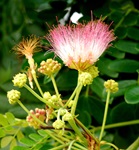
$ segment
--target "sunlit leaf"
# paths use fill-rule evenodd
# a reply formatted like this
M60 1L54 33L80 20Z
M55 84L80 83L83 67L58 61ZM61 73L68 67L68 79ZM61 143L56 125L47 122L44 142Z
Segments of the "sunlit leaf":
M15 122L15 118L13 114L9 112L5 113L5 114L9 123L11 124Z
M49 137L49 136L45 130L38 130L38 132L41 136L45 137Z
M18 131L17 136L18 141L20 141L24 136L25 135L21 132L23 131Z
M30 138L35 141L40 141L42 138L43 137L35 133L33 133L29 135Z
M10 150L14 150L13 149L17 144L16 140L17 139L13 138L10 144Z
M6 134L4 129L0 128L0 138L5 136Z
M0 114L0 124L3 126L7 126L8 125L8 121L7 120L4 116L5 115Z
M3 137L1 140L1 147L3 148L9 145L11 141L12 141L14 137L12 136L5 136L7 137Z
M17 146L12 149L14 150L30 150L28 148L21 146Z
M21 143L27 146L33 146L36 142L28 138L22 138L20 141Z

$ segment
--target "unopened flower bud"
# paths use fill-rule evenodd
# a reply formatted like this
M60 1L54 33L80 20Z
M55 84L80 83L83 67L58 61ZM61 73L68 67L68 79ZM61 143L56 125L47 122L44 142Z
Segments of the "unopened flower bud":
M59 71L61 69L61 65L62 64L58 63L59 62L52 59L47 59L46 61L42 61L40 65L40 68L38 68L38 71L43 74L46 75L50 76L55 73Z
M104 85L106 89L106 91L109 91L110 89L110 92L114 93L118 91L119 87L118 89L118 83L111 79L106 81L105 80Z
M72 106L74 102L72 99L68 104L68 107L72 107Z
M44 92L43 98L46 100L48 100L52 97L51 96L50 92Z
M85 71L91 74L92 75L92 79L93 79L98 76L99 73L98 68L99 67L93 66L90 67L85 70Z
M65 126L65 122L59 119L55 121L52 125L55 129L60 129L64 127Z
M35 128L35 129L39 129L40 127L40 123L31 116L33 115L37 118L42 122L44 122L46 119L46 110L42 109L36 108L34 112L34 110L30 110L30 112L32 115L29 114L26 118L26 120L29 124L29 126L31 126Z
M66 109L62 109L61 107L60 111L60 115L62 116L68 111Z
M51 97L51 101L54 102L58 102L59 98L55 95L52 95Z
M12 81L14 84L14 86L18 86L19 88L23 87L26 83L27 82L27 78L26 74L22 73L20 73L14 76Z
M67 112L62 118L63 120L68 121L72 119L73 118L71 114L72 113Z
M21 93L18 91L16 90L12 90L7 92L7 97L9 101L10 104L15 104L20 98Z
M81 84L85 86L91 84L93 80L92 77L93 76L89 73L87 72L83 72L79 74L79 78L78 79Z

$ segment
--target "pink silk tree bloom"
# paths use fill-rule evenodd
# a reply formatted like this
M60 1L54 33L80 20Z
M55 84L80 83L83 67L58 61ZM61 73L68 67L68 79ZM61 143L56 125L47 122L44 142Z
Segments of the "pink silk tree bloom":
M59 24L58 26L51 29L49 35L46 36L46 38L50 43L53 48L54 53L57 55L62 59L66 66L67 66L72 69L75 69L79 71L82 71L94 64L106 49L110 46L112 45L109 43L115 39L114 35L113 30L109 30L109 26L106 24L100 19L101 20L91 21L86 24L82 24L72 25L63 26Z

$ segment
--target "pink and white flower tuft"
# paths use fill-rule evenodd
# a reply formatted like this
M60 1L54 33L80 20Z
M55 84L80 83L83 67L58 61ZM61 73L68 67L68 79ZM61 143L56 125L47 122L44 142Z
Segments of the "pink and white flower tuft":
M113 30L109 30L109 26L106 24L100 19L101 20L93 21L88 22L90 23L85 24L69 25L65 26L59 25L51 30L49 34L46 38L50 43L53 48L53 51L62 59L66 66L70 68L82 71L83 70L89 67L94 64L105 50L112 44L109 43L115 39L114 35Z

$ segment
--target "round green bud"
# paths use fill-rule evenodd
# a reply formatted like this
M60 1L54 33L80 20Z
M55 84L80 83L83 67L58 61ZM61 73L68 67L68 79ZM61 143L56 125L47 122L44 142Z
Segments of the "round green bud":
M18 91L16 90L12 90L7 92L7 97L9 101L10 104L15 104L20 98L21 93Z
M110 92L114 93L118 91L119 87L118 89L118 83L115 81L111 79L106 81L105 80L104 85L106 89L106 91L109 91L110 89Z
M62 109L62 108L58 111L60 111L60 115L63 116L65 113L66 115L67 110L66 109Z
M88 68L84 71L90 73L92 75L92 79L93 79L99 75L98 67L94 66L92 66Z
M72 113L67 112L62 118L62 120L68 121L72 119L73 118L71 114Z
M52 95L51 97L51 101L54 102L58 102L59 98L55 95Z
M56 120L52 125L55 129L60 129L64 127L65 126L65 122L59 119L60 120Z
M72 99L68 104L69 109L71 106L72 108L72 106L74 102Z
M48 100L52 97L51 96L50 92L44 92L43 98L46 100Z
M15 87L16 86L20 88L23 87L26 83L27 82L27 78L26 74L22 73L20 73L14 76L12 81Z
M92 75L90 73L86 72L81 72L79 75L78 81L80 81L78 82L85 86L91 84L93 80Z

